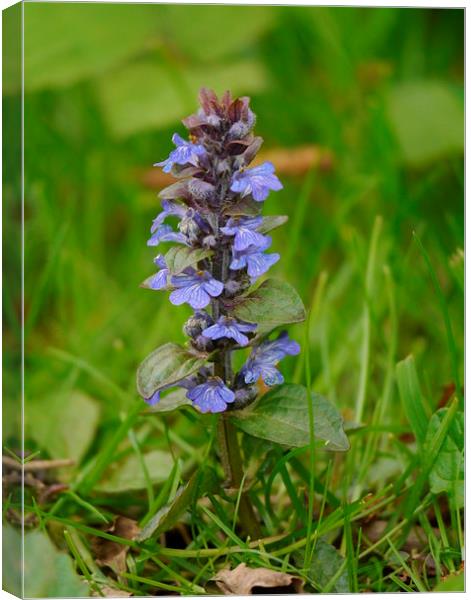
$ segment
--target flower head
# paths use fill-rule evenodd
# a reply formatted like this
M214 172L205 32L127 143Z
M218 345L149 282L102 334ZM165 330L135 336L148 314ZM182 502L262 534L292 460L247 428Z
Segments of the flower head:
M204 413L210 412L215 413L226 411L227 404L234 402L235 396L234 392L227 387L219 377L209 377L206 382L195 386L187 393L187 397Z
M252 194L254 200L258 202L264 201L268 195L270 190L280 191L283 187L276 175L274 175L275 169L274 165L270 162L264 162L263 164L256 167L236 172L232 178L231 191L241 193L242 196Z
M227 221L226 226L221 227L221 232L228 236L234 236L234 243L233 248L237 251L241 251L245 250L250 246L257 248L263 247L267 241L267 237L256 231L258 227L262 224L263 219L260 215L259 217L245 217L231 218Z
M249 342L249 338L243 333L252 333L256 330L256 325L247 323L238 322L235 318L223 316L221 316L215 324L203 330L202 335L210 339L215 340L223 338L230 338L237 342L241 346L246 346Z
M264 250L268 248L271 244L271 239L269 236L265 236L265 243L261 246L251 246L240 252L234 250L232 261L230 264L230 270L238 270L246 268L248 275L252 278L257 278L267 272L270 267L280 259L280 255L277 253L265 254Z
M283 383L284 379L282 375L275 366L281 359L288 355L297 355L300 351L300 347L298 343L290 339L287 333L283 332L276 340L266 341L261 344L253 350L249 358L241 370L245 383L249 384L257 381L261 377L266 385L272 386Z
M153 166L159 166L163 167L163 171L167 173L171 171L173 165L177 164L181 165L188 164L198 165L198 157L205 155L207 150L200 144L194 144L185 140L175 133L172 138L172 140L176 147L176 149L172 151L166 160L157 163Z
M215 279L207 271L198 271L188 269L188 272L175 275L171 277L171 284L176 288L170 295L170 301L175 305L180 305L187 302L193 309L200 309L206 307L210 302L212 297L218 297L222 292L225 286L221 282Z
M162 253L155 257L156 272L144 281L143 287L170 291L170 302L175 305L187 304L195 310L183 327L187 340L185 351L206 365L170 386L185 388L187 397L201 413L218 413L228 409L242 409L257 397L257 382L260 377L268 386L284 382L276 364L285 356L299 353L299 345L283 333L277 339L260 343L255 333L264 329L263 314L257 324L240 321L233 314L250 286L281 258L278 253L270 253L271 237L264 234L264 222L259 209L271 190L281 190L282 186L270 161L251 167L263 140L252 133L256 118L249 106L249 97L233 98L229 91L219 98L213 91L203 88L200 93L200 109L182 122L190 132L187 140L175 133L172 138L175 147L164 161L155 164L179 180L161 191L162 210L153 221L148 246L157 246L162 242L175 242L185 246L172 249L167 263ZM254 345L249 357L236 377L232 377L231 356L239 347ZM151 405L157 404L165 387L143 400ZM142 387L138 379L138 389L148 394L149 386Z

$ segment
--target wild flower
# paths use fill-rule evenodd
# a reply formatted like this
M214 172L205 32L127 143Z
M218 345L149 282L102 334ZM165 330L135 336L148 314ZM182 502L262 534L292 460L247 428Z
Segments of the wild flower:
M202 88L200 95L200 110L182 121L189 131L188 141L176 134L172 138L176 147L165 160L157 164L178 180L160 192L162 210L153 221L148 245L154 247L168 242L175 244L154 258L157 271L141 285L150 289L170 293L169 300L174 305L188 304L194 311L184 325L183 330L188 339L185 347L169 342L153 351L140 365L137 375L138 391L154 413L163 405L176 408L190 404L198 413L217 413L217 444L226 479L224 486L241 491L238 515L244 530L253 538L260 536L259 523L244 485L242 460L236 428L275 443L301 447L311 444L314 419L308 419L308 406L319 400L302 386L289 384L260 397L262 386L278 386L285 381L278 364L287 356L298 355L301 347L284 332L271 339L271 332L281 326L302 321L305 317L304 305L295 290L287 283L271 278L260 280L281 257L277 252L267 252L273 241L267 233L287 220L282 216L261 217L261 211L270 191L282 190L272 163L250 166L262 144L262 139L252 133L255 117L249 106L249 98L233 98L228 91L219 100L214 92ZM341 427L341 416L323 400L322 409L328 416L320 428L325 445L347 450L348 442ZM232 358L235 352L246 353L242 367L234 373ZM303 429L308 421L311 425L310 438ZM162 399L161 392L178 388L167 396ZM300 424L296 419L298 414L305 415Z

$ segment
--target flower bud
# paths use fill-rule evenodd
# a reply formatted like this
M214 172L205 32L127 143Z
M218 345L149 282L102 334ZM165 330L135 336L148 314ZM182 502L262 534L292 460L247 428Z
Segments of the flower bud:
M193 243L198 240L199 235L201 230L198 224L192 216L185 216L180 222L178 226L179 230L188 238L191 243Z
M213 324L214 322L210 315L205 312L197 312L189 318L183 327L183 332L189 337L195 339L201 335L202 331Z
M244 408L253 402L254 402L257 397L258 393L256 385L250 385L250 386L239 389L235 391L235 400L230 409L238 410Z
M228 296L230 296L230 297L235 295L240 291L242 287L242 283L236 280L232 279L228 280L225 284L225 290Z

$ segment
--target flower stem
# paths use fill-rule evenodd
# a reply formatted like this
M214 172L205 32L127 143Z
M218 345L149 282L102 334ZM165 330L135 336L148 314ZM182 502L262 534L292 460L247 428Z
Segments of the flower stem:
M239 490L241 489L243 478L243 467L241 453L237 436L237 431L229 420L228 415L224 413L219 417L218 428L218 439L221 456L221 460L225 473L227 486ZM242 490L240 498L239 511L240 522L245 533L253 539L258 539L262 537L261 529L257 519L248 493Z
M227 413L222 413L219 418L217 435L220 454L226 480L226 486L240 491L239 517L244 532L253 539L262 538L262 532L251 503L248 493L240 489L243 484L244 471L242 457L237 435L237 431L230 421ZM220 377L226 384L230 384L232 379L232 362L230 350L221 349L214 363L214 375ZM213 275L218 276L222 282L227 281L229 257L228 251L224 249L213 263ZM221 313L221 307L219 299L215 299L212 306L213 318L217 318Z

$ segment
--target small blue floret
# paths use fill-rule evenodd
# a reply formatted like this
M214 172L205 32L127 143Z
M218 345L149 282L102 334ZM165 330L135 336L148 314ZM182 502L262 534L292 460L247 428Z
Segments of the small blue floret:
M154 166L158 166L163 167L163 171L167 173L171 171L173 165L177 164L181 165L190 164L198 166L198 157L203 157L206 153L205 147L199 144L194 144L185 140L176 133L172 136L172 140L176 147L176 149L172 151L167 159L163 161L154 164Z
M264 162L262 165L241 171L236 172L233 176L231 186L231 191L239 193L243 196L251 194L255 201L260 202L265 200L271 190L277 191L282 189L283 187L277 176L274 174L275 168L271 162Z

